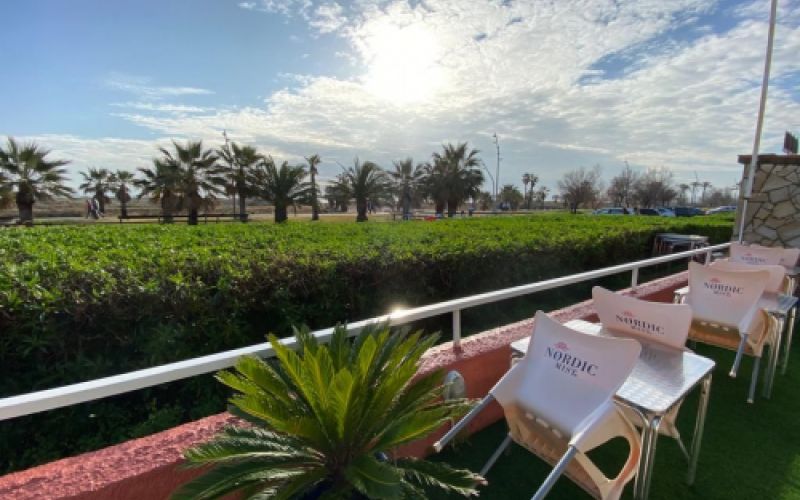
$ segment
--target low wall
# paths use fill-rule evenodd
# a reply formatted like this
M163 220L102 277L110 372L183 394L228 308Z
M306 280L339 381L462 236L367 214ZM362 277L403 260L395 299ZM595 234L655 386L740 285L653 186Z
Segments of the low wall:
M224 413L209 417L140 439L0 477L0 498L7 500L39 499L150 500L165 498L179 485L198 474L199 470L188 470L181 468L183 450L209 439L223 427L237 421L231 415ZM465 379L468 397L481 399L508 369L511 354L510 343L530 334L534 320L529 319L467 337L462 342L461 348L456 350L451 342L430 349L423 358L420 374L439 369L459 371ZM626 289L624 293L652 301L671 302L674 289L687 285L687 272L640 285L635 292ZM591 300L549 313L558 321L565 322L574 319L597 320ZM503 418L500 407L496 404L486 410L470 424L468 431L475 432ZM430 450L430 446L441 433L398 450L398 455L425 456Z

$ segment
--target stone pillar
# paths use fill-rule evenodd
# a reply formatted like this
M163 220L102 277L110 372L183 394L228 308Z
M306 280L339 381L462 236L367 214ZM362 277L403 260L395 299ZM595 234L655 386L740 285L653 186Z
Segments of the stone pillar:
M752 194L745 216L744 241L769 246L800 247L800 155L782 155L769 154L759 155ZM740 191L733 239L738 239L744 192ZM746 185L747 170L751 160L751 155L741 155L738 159L739 163L744 165L744 169L742 187Z

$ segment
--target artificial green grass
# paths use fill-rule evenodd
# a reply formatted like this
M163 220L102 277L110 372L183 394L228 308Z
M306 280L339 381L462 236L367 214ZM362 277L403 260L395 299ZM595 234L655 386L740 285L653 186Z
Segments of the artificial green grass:
M800 396L800 323L795 328L794 343L787 372L782 376L778 367L771 400L764 399L761 395L765 358L762 362L762 370L755 405L746 402L753 359L745 357L735 380L727 375L734 357L732 352L698 344L696 352L716 361L709 405L695 483L692 487L686 485L687 462L673 439L661 435L656 448L656 457L649 499L800 499ZM509 453L503 455L487 475L488 485L481 489L481 498L510 500L530 498L550 471L550 466L517 445L511 445ZM453 465L478 471L504 437L507 428L502 420L436 457ZM627 453L626 445L612 442L590 454L610 477L615 474ZM681 410L678 425L688 448L692 439L699 391L698 387L689 395ZM547 497L552 500L590 498L585 492L563 476ZM632 499L633 480L627 485L623 498ZM436 494L431 492L430 499L456 498Z

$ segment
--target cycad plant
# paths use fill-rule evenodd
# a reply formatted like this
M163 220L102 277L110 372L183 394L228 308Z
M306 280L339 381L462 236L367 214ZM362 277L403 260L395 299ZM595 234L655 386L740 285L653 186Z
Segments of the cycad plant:
M274 336L269 337L278 361L274 365L255 357L244 357L237 362L236 372L220 372L216 378L239 393L230 398L236 414L252 422L253 427L230 427L209 442L189 450L185 454L190 466L214 466L203 475L184 485L173 495L173 499L214 499L238 491L238 498L279 499L426 499L425 488L433 487L463 495L471 495L482 478L467 470L454 469L446 464L411 458L388 459L393 449L428 435L446 422L463 414L470 406L466 400L442 401L442 373L434 372L414 380L421 355L436 342L436 336L424 337L419 333L390 332L388 327L366 328L351 341L345 328L337 327L328 345L320 345L307 329L295 331L299 348L297 352L288 349Z

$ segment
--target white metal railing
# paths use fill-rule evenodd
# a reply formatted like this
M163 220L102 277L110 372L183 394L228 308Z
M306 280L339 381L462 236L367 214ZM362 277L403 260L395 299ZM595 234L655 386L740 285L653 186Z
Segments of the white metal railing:
M0 421L86 402L220 370L232 366L240 356L254 354L263 357L272 357L275 353L268 342L249 346L126 373L46 390L9 397L0 400ZM705 254L705 262L710 262L711 254L716 251L727 249L731 243L717 245L681 252L542 281L470 296L405 310L398 310L389 314L347 324L348 331L353 335L368 325L381 324L396 326L444 314L452 314L453 342L458 347L461 339L461 311L469 308L630 271L632 272L631 288L637 288L639 269L659 264ZM322 342L326 342L332 335L333 327L312 332ZM295 346L296 338L291 337L280 340L284 345Z

